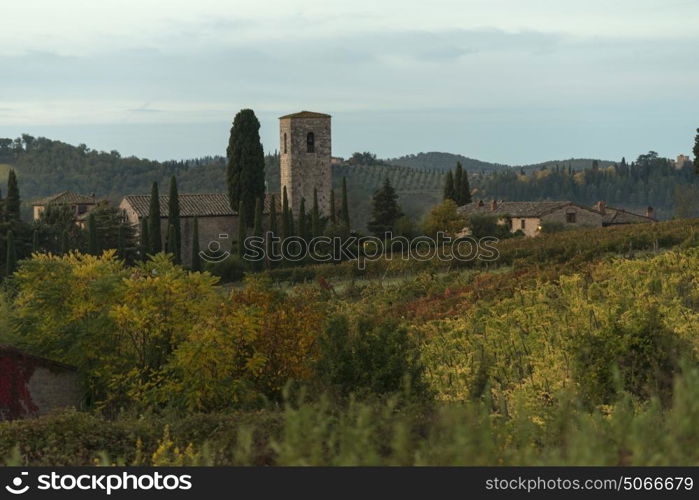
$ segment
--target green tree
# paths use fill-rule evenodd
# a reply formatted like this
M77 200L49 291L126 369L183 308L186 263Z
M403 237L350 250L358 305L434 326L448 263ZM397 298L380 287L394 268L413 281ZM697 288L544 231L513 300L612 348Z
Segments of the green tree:
M20 207L21 203L17 179L14 169L11 169L8 175L7 192L4 207L5 216L7 220L20 220Z
M195 215L193 223L192 247L191 266L191 270L197 272L201 271L202 269L200 253L199 238L198 217Z
M117 231L117 255L120 259L125 260L126 258L125 242L124 233L124 229L123 225L119 225Z
M334 189L331 189L330 194L330 218L331 224L335 225L337 223L336 214L336 209L335 194Z
M291 236L290 231L290 227L289 223L290 219L290 211L286 187L284 185L282 195L282 209L281 232L281 238L286 238Z
M88 217L88 254L93 255L99 255L98 231L94 212L91 212Z
M173 239L171 240L168 233L168 239L166 243L167 251L173 254L175 264L181 264L181 232L180 209L176 176L171 176L168 205L168 223L173 229Z
M299 229L298 233L300 237L306 240L308 239L307 228L307 219L305 207L305 198L302 198L300 204L298 220Z
M175 260L174 253L176 250L177 245L176 242L176 234L174 226L169 223L166 235L166 241L165 252L169 254L173 255L173 262L176 263Z
M349 203L348 199L347 188L346 177L343 177L342 184L342 209L340 217L342 223L346 228L349 232L350 226Z
M17 257L14 238L13 232L9 230L6 236L6 276L10 276L14 273L17 268Z
M140 222L140 235L139 256L142 261L147 261L147 256L150 250L150 241L148 231L149 225L149 221L148 217L143 217Z
M464 169L463 171L461 183L459 187L459 197L461 201L460 205L464 205L472 202L470 183L468 177L468 172Z
M39 235L39 231L38 229L34 229L32 235L32 253L36 253L40 251Z
M247 227L253 225L255 199L264 198L265 190L265 181L264 170L265 164L264 153L259 134L260 124L252 109L244 109L236 114L231 131L227 153L228 160L227 175L227 181L231 207L234 210L238 209L241 202L245 205L246 218L244 223Z
M444 189L443 198L445 200L449 199L454 200L456 199L456 195L454 183L454 177L452 171L447 172Z
M263 227L262 223L263 215L263 201L258 198L255 205L255 216L254 221L253 232L254 236L259 237L263 237ZM253 268L258 271L262 269L264 262L257 260L253 262Z
M247 237L247 224L245 223L246 217L246 208L245 204L242 200L239 205L238 216L238 227L237 250L238 255L242 261L245 256L244 242Z
M278 232L278 219L276 205L276 200L274 195L271 195L270 199L269 218L269 233L274 236L277 236ZM268 268L273 267L273 262L270 258L274 252L274 243L271 238L268 238L266 242L267 258L267 264Z
M157 182L153 182L151 190L150 203L148 219L149 226L148 230L149 240L149 253L153 255L162 252L162 242L161 227L160 223L161 219L160 214L160 202L158 186Z
M699 127L697 130L697 134L695 137L695 143L693 148L694 160L694 164L696 172L699 173Z
M378 237L382 238L388 232L392 232L395 221L404 214L397 202L398 197L387 176L383 184L382 188L374 194L372 206L372 218L367 226L368 230Z
M318 189L314 188L313 199L313 204L311 214L311 236L314 237L321 235L320 226L320 215L318 201L317 190Z
M461 188L463 181L463 170L461 162L457 162L454 175L454 184L455 196L454 200L458 206L463 205L461 196L462 196Z
M64 255L68 253L70 251L69 244L68 232L66 230L62 230L60 234L60 238L59 251L60 255Z

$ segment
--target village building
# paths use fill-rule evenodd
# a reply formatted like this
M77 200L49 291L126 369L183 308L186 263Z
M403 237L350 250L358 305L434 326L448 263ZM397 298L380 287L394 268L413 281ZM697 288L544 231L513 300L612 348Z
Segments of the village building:
M0 421L19 418L43 415L53 410L65 408L80 408L82 401L82 395L80 382L76 368L44 358L28 354L10 346L0 345Z
M181 254L183 263L187 264L191 263L193 237L194 217L198 219L199 248L205 253L208 249L226 251L231 251L232 243L237 237L239 222L238 212L231 209L228 194L220 193L209 193L207 194L178 194L180 213L181 239ZM141 221L149 216L150 206L150 195L128 195L123 198L118 208L123 211L126 220L139 230ZM168 214L169 200L169 195L160 195L159 199L161 234L164 244L169 226ZM263 223L263 229L268 228L272 194L267 194L263 209L264 218ZM278 193L275 198L277 214L282 212Z
M63 191L63 192L37 200L32 203L33 211L33 221L40 220L41 215L49 205L54 206L60 206L69 207L73 213L76 221L83 219L86 214L91 210L96 207L99 202L96 198L94 194L88 196L75 193L71 191Z
M556 224L565 228L588 227L604 227L613 225L654 222L652 215L652 207L648 208L646 215L638 215L625 210L606 206L605 202L600 202L594 207L587 207L568 201L548 201L514 202L493 200L487 203L480 199L458 208L458 212L463 215L491 215L497 217L499 223L509 225L511 232L521 231L525 236L532 237L538 235L546 224Z

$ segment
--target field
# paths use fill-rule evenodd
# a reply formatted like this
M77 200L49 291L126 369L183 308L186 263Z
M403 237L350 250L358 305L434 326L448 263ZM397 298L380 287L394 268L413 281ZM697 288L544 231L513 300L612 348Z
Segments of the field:
M47 256L25 261L1 303L9 317L6 341L83 368L91 402L86 411L62 413L30 420L0 423L0 454L8 464L305 465L691 465L699 464L699 364L699 219L559 233L532 239L500 241L498 262L380 261L359 272L352 262L272 270L252 276L245 285L224 290L206 275L186 273L161 258L128 273L112 256L56 258ZM156 353L167 333L168 358L139 364L136 353ZM75 293L66 298L62 292L69 282ZM167 304L155 297L168 295Z

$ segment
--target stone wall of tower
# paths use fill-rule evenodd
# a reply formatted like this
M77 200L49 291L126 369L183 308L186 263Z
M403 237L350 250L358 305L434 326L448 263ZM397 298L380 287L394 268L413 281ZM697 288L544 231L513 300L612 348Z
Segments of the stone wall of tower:
M330 213L329 199L332 186L331 179L331 117L319 117L307 118L293 117L280 118L280 150L281 190L286 186L290 207L298 215L301 199L305 197L305 206L307 213L312 209L314 188L317 189L320 214L326 215ZM314 152L307 152L307 137L309 132L314 133Z

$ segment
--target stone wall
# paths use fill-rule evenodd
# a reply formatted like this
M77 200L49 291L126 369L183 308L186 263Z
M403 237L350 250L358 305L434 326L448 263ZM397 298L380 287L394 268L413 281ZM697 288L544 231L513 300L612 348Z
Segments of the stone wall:
M566 226L573 227L601 227L603 222L603 216L602 214L580 206L570 205L572 206L565 206L549 214L545 215L541 218L542 223L560 223ZM569 213L575 214L575 223L567 222L567 214Z
M38 409L37 415L43 415L57 408L80 408L82 397L78 375L74 371L58 369L54 370L41 366L37 366L28 384L29 390L32 400Z
M298 215L301 199L305 198L306 211L310 212L312 206L314 188L317 189L320 214L329 215L330 204L331 176L331 118L304 118L294 117L280 119L280 157L281 183L282 189L286 186L290 207ZM314 135L314 152L307 152L307 134L312 131Z

